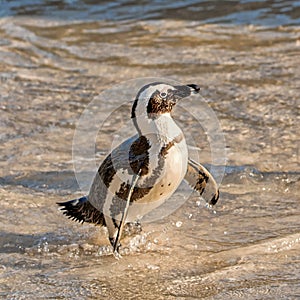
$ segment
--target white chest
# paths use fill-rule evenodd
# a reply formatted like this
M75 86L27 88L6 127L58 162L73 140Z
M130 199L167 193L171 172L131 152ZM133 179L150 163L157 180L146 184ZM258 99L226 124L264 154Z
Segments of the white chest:
M153 202L160 198L168 198L177 188L183 179L186 173L188 157L187 146L184 138L183 138L179 143L175 143L168 149L166 149L164 154L159 153L159 155L153 157L149 164L150 168L147 177L156 177L155 182L149 194ZM141 183L144 181L141 179Z

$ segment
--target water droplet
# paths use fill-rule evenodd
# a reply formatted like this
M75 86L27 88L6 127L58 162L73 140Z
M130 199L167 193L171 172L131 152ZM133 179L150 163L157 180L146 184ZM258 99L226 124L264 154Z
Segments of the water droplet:
M176 224L177 229L178 228L182 226L182 222L181 221L177 221Z

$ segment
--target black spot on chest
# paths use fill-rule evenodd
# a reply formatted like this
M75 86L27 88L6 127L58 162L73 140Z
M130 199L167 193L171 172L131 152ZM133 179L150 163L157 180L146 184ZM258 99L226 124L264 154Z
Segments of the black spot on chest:
M176 142L172 141L168 143L161 148L160 153L163 157L166 157L168 153L168 150L174 146L176 144L174 143Z
M164 159L167 155L169 150L176 144L180 143L182 141L183 137L182 133L181 135L180 133L179 135L174 138L174 139L163 146L160 151L160 155L164 157Z
M141 136L133 142L130 148L129 153L129 163L132 170L135 174L139 173L140 169L141 171L141 176L145 175L148 173L149 169L148 170L149 164L149 153L148 151L151 147L148 140L145 136Z

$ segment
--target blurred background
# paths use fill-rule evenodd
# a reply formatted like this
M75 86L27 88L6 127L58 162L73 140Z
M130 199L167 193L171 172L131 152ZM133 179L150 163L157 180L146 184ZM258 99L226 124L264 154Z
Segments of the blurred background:
M77 1L1 0L0 5L0 216L0 297L4 299L145 299L293 299L300 297L300 192L299 148L300 26L300 1ZM55 203L75 198L83 194L76 181L73 168L72 145L76 124L87 105L102 92L127 80L142 77L164 77L186 83L197 83L206 102L214 111L221 125L226 141L226 161L225 176L220 186L221 196L216 206L209 209L197 195L193 195L173 214L159 221L144 224L143 232L123 238L123 259L117 261L112 257L105 230L89 225L79 225L67 219L58 211ZM185 133L193 137L200 162L211 166L211 150L205 130L181 109L173 115ZM130 101L103 128L97 139L96 159L99 164L108 152L116 131L130 115ZM97 111L105 115L131 99L125 99L121 97L98 103ZM188 193L184 185L172 198L178 201ZM195 103L189 110L198 110Z

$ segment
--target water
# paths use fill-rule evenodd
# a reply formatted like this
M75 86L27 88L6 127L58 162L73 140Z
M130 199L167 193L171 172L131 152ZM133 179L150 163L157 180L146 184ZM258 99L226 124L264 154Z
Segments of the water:
M295 299L300 297L300 221L299 198L300 181L299 160L299 116L300 56L299 1L215 1L199 2L144 1L140 4L126 1L108 2L98 5L91 1L2 1L0 12L0 99L1 103L0 136L1 159L0 164L1 204L0 225L0 297L6 299L158 299ZM76 123L86 106L101 92L125 80L149 76L167 77L183 82L198 83L207 102L217 115L226 138L227 164L226 173L220 188L221 194L219 203L210 210L194 195L173 214L161 220L144 224L142 231L123 238L123 258L117 261L112 257L105 230L89 225L79 225L68 220L58 211L55 203L78 197L81 193L74 176L72 156L72 143ZM211 161L208 142L201 127L178 110L174 117L183 127L184 132L196 136L196 146L201 148L201 161L209 165ZM97 160L101 161L110 145L111 138L122 120L116 116L97 139ZM123 104L123 99L116 99L99 106L100 114ZM182 186L180 193L188 192Z

